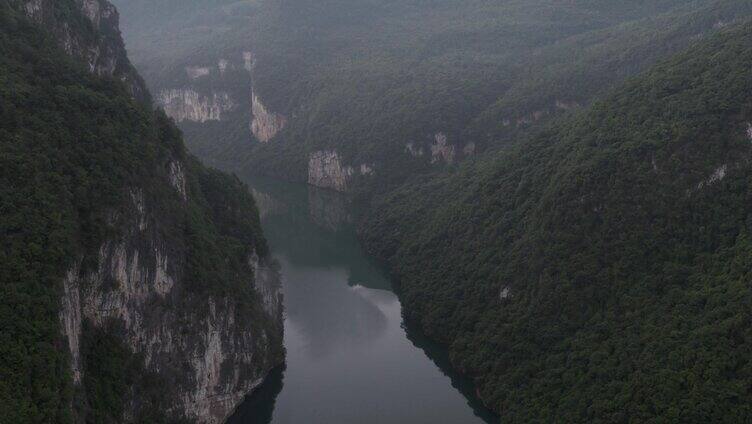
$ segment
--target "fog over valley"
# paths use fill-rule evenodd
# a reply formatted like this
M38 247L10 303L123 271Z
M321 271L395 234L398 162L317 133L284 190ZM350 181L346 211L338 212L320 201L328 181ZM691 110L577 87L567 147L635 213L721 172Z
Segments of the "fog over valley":
M752 23L752 1L735 0L0 0L0 423L148 423L307 424L605 422L752 422Z

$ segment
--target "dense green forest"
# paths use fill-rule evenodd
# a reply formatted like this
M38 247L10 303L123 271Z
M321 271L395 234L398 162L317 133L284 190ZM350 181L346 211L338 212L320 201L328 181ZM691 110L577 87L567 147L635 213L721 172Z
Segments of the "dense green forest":
M517 140L511 148L442 176L407 185L379 198L361 233L371 252L384 259L395 273L408 318L449 346L453 365L476 379L481 397L508 422L745 422L752 419L750 344L752 229L752 73L752 23L730 28L617 88L592 107L546 126L540 133Z
M148 204L153 207L154 224L165 243L173 242L186 252L185 278L187 290L198 294L231 293L255 317L248 328L266 325L249 282L253 274L246 261L252 249L262 255L267 251L254 201L239 180L203 167L185 151L179 132L163 113L135 100L121 79L95 75L59 47L56 39L22 14L18 2L0 1L0 299L0 422L7 423L121 422L124 401L133 386L155 389L141 394L143 416L132 417L134 422L161 422L160 393L164 384L139 368L141 363L117 336L117 332L102 328L84 330L82 352L86 376L80 389L73 386L67 342L61 334L59 314L62 283L67 271L80 259L83 272L97 266L97 250L105 240L118 239L129 231L126 204L130 187L140 187ZM57 0L52 13L71 31L86 34L92 31L72 0ZM183 201L170 183L168 162L177 159L186 164L188 201ZM120 210L119 219L113 220L111 212ZM281 346L281 340L269 340Z
M476 153L497 149L551 118L586 105L626 78L703 37L752 14L752 5L743 0L562 2L547 0L507 1L374 1L227 1L195 0L179 10L170 1L119 0L129 48L150 85L156 89L197 85L185 77L185 67L216 63L217 59L238 57L243 50L254 54L253 89L270 109L290 117L287 128L268 145L253 141L247 127L250 114L246 109L223 122L183 123L191 149L216 165L298 180L306 180L309 152L333 148L347 164L374 163L375 177L361 180L352 188L368 193L397 185L417 174L431 173L442 165L430 156L436 133L444 133L455 150L455 163ZM147 17L157 8L171 17L153 25ZM408 143L426 153L416 158L407 153ZM247 96L247 87L237 97Z
M397 282L407 319L449 347L452 364L476 381L482 399L509 422L740 422L752 420L750 347L752 228L750 151L752 147L752 4L747 0L645 1L393 1L359 0L224 2L196 1L195 13L176 14L175 22L156 29L146 24L128 29L128 41L151 86L168 87L185 83L184 66L213 62L236 51L252 50L256 61L252 84L270 108L291 117L288 127L269 144L246 144L239 124L191 132L202 155L228 166L305 181L308 153L335 148L347 164L376 163L376 177L354 188L370 204L359 233L369 250L388 265ZM437 132L443 132L459 152L471 142L477 150L448 167L431 163L430 147ZM149 10L143 1L120 0L132 20ZM408 143L423 147L427 154L417 158L406 153Z

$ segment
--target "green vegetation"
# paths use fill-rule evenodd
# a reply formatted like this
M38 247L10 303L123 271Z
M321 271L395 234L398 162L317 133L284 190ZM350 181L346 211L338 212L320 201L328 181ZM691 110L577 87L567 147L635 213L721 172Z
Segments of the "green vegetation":
M110 423L121 422L124 411L123 399L125 394L134 387L142 389L139 394L140 400L139 410L131 422L139 424L182 424L182 421L168 420L160 409L160 403L165 383L156 376L143 370L143 358L133 354L116 335L117 328L102 329L86 324L82 346L87 372L84 378L83 387L85 391L83 399L89 406L77 405L77 410L87 410L86 423Z
M173 38L154 43L170 29L145 27L130 39L152 86L171 86L185 65L207 63L242 50L253 50L257 63L252 84L270 108L294 118L274 142L249 148L232 124L232 141L213 153L198 130L192 142L219 164L304 181L309 151L336 148L348 164L376 162L377 176L372 184L358 187L373 203L360 232L370 252L386 261L397 280L407 318L449 347L452 365L474 379L485 402L510 422L744 422L752 420L752 365L750 361L752 186L749 127L752 122L752 26L749 0L645 1L377 1L257 1L242 14L230 15L202 1L221 25L200 26L186 17ZM446 133L459 152L470 141L483 153L454 167L430 166L428 154L417 160L404 152L409 141L427 149L438 131Z
M502 152L440 177L409 185L379 198L361 233L370 251L386 260L396 275L408 318L448 345L454 366L476 379L482 398L509 422L746 422L752 418L752 364L749 360L752 252L752 170L749 159L752 147L747 131L752 120L752 24L745 24L708 40L618 88L584 112L560 120Z
M80 258L86 269L97 265L97 251L103 240L116 239L129 230L127 213L128 188L141 187L161 237L189 253L186 268L188 291L230 293L249 300L246 308L260 308L248 283L252 275L246 260L252 249L262 255L267 252L253 200L244 186L234 179L203 167L185 153L180 133L163 114L135 101L119 79L92 76L84 66L65 54L52 36L27 20L11 3L0 1L0 299L0 423L73 423L75 415L93 423L121 421L122 404L135 384L143 401L153 400L155 407L143 407L143 422L158 422L158 397L149 394L149 387L159 387L149 374L131 372L138 362L118 339L116 330L86 329L82 353L86 371L81 397L75 392L70 374L67 341L60 335L59 303L64 275ZM83 19L67 18L76 10L72 0L53 1L56 15L74 32L84 34L91 29ZM184 203L169 182L168 162L177 159L186 164L188 201ZM123 219L114 224L107 214L115 209L127 212ZM252 326L265 325L263 320L252 319Z
M191 8L176 8L167 0L151 2L120 0L126 36L135 61L154 89L202 85L188 80L184 67L216 63L219 58L239 58L242 51L252 51L256 61L252 85L269 109L290 116L288 127L270 144L253 143L248 130L248 105L222 123L183 123L190 149L213 164L302 181L307 179L308 153L323 149L336 149L347 164L375 163L376 177L356 182L354 189L369 193L393 187L416 175L434 172L438 166L430 164L430 147L437 132L445 133L461 159L463 148L472 142L477 152L495 150L571 107L586 106L621 81L724 26L752 14L752 7L747 0L642 1L536 0L491 2L486 0L394 1L387 0L263 1L259 2L194 0ZM145 16L157 7L171 17L157 24ZM248 76L232 75L223 86L210 79L213 87L226 90ZM428 153L416 159L405 152L409 142ZM244 102L249 90L229 91ZM244 13L234 13L242 4ZM540 122L528 122L536 115Z
M198 176L199 196L188 209L185 232L187 246L186 283L195 289L218 295L237 294L251 295L254 291L242 290L248 280L242 278L241 270L249 272L247 261L252 251L262 257L269 254L265 239L261 235L261 229L258 214L247 212L256 210L255 204L245 185L235 177L231 177L218 171L202 169L196 161L193 174Z

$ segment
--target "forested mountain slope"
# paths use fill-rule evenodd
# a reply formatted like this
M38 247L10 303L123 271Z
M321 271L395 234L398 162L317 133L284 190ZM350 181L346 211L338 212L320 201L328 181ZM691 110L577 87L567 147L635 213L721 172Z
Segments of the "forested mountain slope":
M140 79L128 61L119 36L117 10L104 0L0 0L0 412L1 423L221 422L269 370L283 361L281 307L277 282L252 197L238 180L204 167L185 151L180 133L162 112L153 110Z
M453 365L476 379L481 397L508 422L746 422L752 419L752 365L748 354L752 346L752 240L752 23L726 29L616 89L590 107L549 124L540 133L518 140L513 147L439 178L426 179L379 198L361 232L370 251L387 261L398 280L405 311L432 337L449 344Z
M289 178L339 190L371 192L393 186L416 174L429 173L503 145L549 118L586 105L610 87L672 53L752 13L752 4L738 0L563 2L547 0L505 1L390 1L386 0L322 1L223 1L195 0L186 5L168 1L117 0L126 11L125 27L129 47L168 115L176 118L187 136L189 148L213 164ZM166 17L159 23L153 17L158 10Z

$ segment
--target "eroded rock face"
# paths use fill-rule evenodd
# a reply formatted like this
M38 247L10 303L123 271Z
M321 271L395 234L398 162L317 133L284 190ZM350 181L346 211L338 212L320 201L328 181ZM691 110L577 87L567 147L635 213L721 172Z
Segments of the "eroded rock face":
M174 89L162 90L157 98L157 102L162 106L166 114L178 122L187 121L199 122L216 121L221 120L224 113L233 110L236 104L228 93L220 92L206 96L202 95L190 88Z
M697 188L698 189L712 185L723 180L726 176L728 172L728 164L723 164L716 169L705 181L698 183Z
M63 22L55 12L55 0L22 0L23 10L30 19L36 22L54 34L60 45L68 54L88 65L89 70L95 75L111 76L122 80L129 88L136 99L147 101L148 97L146 87L128 59L119 29L119 15L115 7L106 0L74 0L80 9L81 14L91 22L90 30L83 31L79 28L73 28L67 22Z
M261 311L253 313L246 304L232 295L198 293L189 287L185 272L188 257L183 233L172 228L174 218L162 207L150 207L147 187L124 188L123 204L107 213L105 221L116 236L105 239L98 248L85 257L75 258L62 283L59 316L60 327L70 353L70 367L74 385L85 385L87 372L82 347L85 325L110 332L142 362L144 371L164 382L161 411L171 419L187 418L190 423L221 423L270 370L283 361L281 300L279 278L269 259L250 254L246 266L238 270L247 277L248 290ZM93 74L118 78L124 81L136 98L148 101L148 93L128 59L119 33L117 10L105 0L74 0L79 7L62 16L57 12L58 0L18 0L16 5L32 20L50 31L69 55L87 65ZM165 163L164 180L158 183L174 189L176 200L189 201L185 166L179 157L172 157ZM216 117L229 106L229 100L221 96L212 100L216 105L198 105L183 114L199 118ZM132 421L141 406L141 387L135 382L125 397L123 421ZM86 18L92 25L76 25Z
M271 112L264 106L257 94L252 93L252 114L251 131L256 138L263 143L267 143L280 131L285 127L287 121L285 116Z
M194 66L186 67L186 73L188 77L192 80L198 79L204 76L209 76L212 70L208 67Z
M421 146L416 146L415 143L411 142L405 145L405 151L412 156L417 158L418 157L422 157L424 154L424 150Z
M508 299L511 298L511 289L506 286L502 286L500 290L499 295L499 299L503 301Z
M221 75L225 75L224 74L227 70L229 65L229 61L225 59L220 59L217 64L217 66Z
M448 164L453 164L455 157L455 146L449 143L446 134L439 132L434 135L434 142L431 146L431 163L437 163L442 161Z
M308 179L308 183L316 187L333 189L342 192L347 191L349 182L354 175L366 176L373 176L375 173L374 164L360 164L357 169L351 166L343 165L339 155L335 150L326 150L313 152L309 156Z
M253 55L252 52L247 51L242 53L243 60L244 64L244 68L249 72L252 72L254 63Z
M170 161L169 167L170 183L184 201L187 200L186 181L185 172L184 172L182 163L179 161Z
M125 237L107 241L99 247L97 268L83 271L79 260L66 275L59 320L71 353L71 368L75 384L81 383L86 371L82 364L81 351L81 336L85 321L96 327L104 327L115 322L120 330L119 338L132 352L143 358L143 369L162 378L170 386L165 388L163 401L169 416L201 423L222 423L246 395L262 382L267 372L275 365L269 355L269 340L278 339L281 331L281 302L279 276L269 262L254 253L247 259L255 277L247 283L256 290L269 322L277 322L276 326L256 332L251 331L246 313L232 296L199 296L186 289L182 272L186 253L159 237L160 231L152 231L151 226L131 225L135 222L150 221L148 208L141 203L140 196L132 196L133 203L131 207L113 214L114 220L125 219L129 224ZM135 414L139 401L136 392L125 410L126 418Z
M565 111L569 111L581 108L580 102L570 100L558 99L549 106L543 109L537 110L528 114L514 118L508 117L502 119L502 124L505 126L509 126L513 123L517 127L530 125L539 121L545 117L558 112Z
M309 175L308 182L312 185L323 188L330 188L339 191L346 191L348 181L354 170L350 167L343 166L336 151L318 151L310 154L309 159Z

